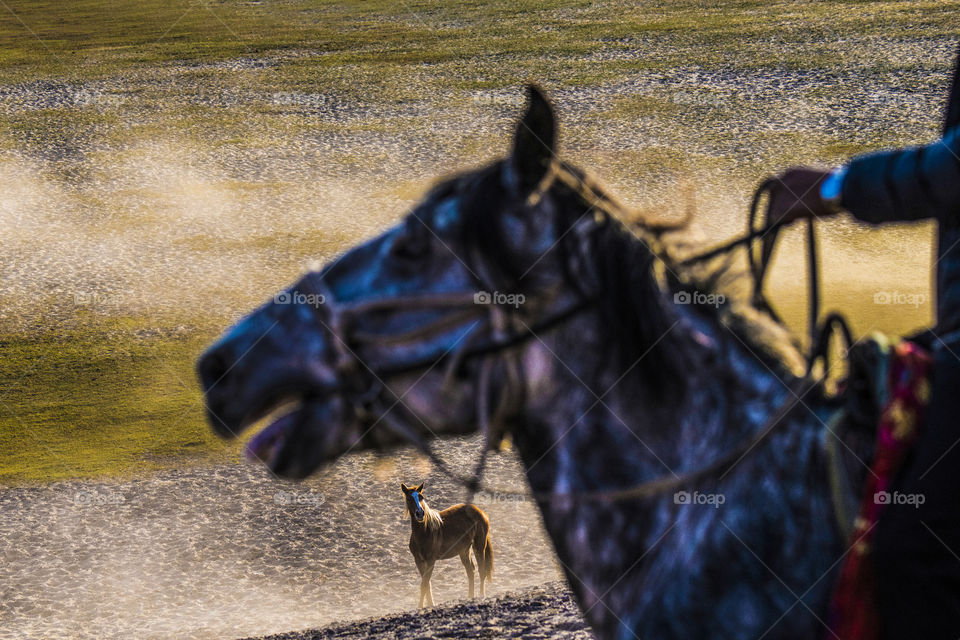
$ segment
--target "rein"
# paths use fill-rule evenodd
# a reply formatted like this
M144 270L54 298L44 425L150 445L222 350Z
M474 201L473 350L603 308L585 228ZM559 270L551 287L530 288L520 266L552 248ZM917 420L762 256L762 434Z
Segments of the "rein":
M521 322L521 329L507 306L479 303L474 292L425 294L338 303L321 277L302 280L306 293L320 294L329 303L323 305L336 356L338 382L319 391L347 396L358 417L382 421L391 431L414 444L442 473L468 489L470 496L479 491L546 502L616 501L647 498L674 491L712 476L722 478L745 456L772 434L808 392L824 382L828 374L829 341L836 328L849 346L852 342L849 328L841 316L831 313L819 327L819 270L813 220L808 220L807 246L809 270L809 329L810 345L805 376L790 386L790 393L756 433L705 466L685 474L664 476L623 489L577 492L528 493L488 486L481 481L486 458L506 414L520 405L524 392L519 358L514 348L560 325L595 304L596 298L585 298L564 307L531 326ZM426 436L430 430L385 384L383 378L409 373L428 371L449 357L450 362L444 376L445 384L467 359L483 358L479 372L477 414L487 442L472 475L468 477L450 468L431 446ZM755 228L760 201L775 183L772 178L761 183L752 198L747 232L718 247L679 262L682 267L703 262L725 254L745 244L753 283L752 305L780 320L764 295L763 286L777 235L786 223L778 221ZM368 368L350 346L374 343L396 345L462 328L473 318L473 322L456 344L440 356L428 354L375 369ZM458 312L401 334L385 335L352 331L352 318L375 312L417 311L448 308ZM489 408L491 381L499 365L508 382L496 408ZM493 337L474 345L484 314ZM815 379L812 375L816 362L823 359L823 374ZM404 420L394 415L395 408L406 415ZM390 391L394 399L384 398L384 391ZM757 240L761 242L759 254L754 248ZM411 427L418 420L424 429ZM553 302L555 291L545 302Z
M768 222L757 229L756 223L759 213L759 205L764 195L768 195L778 179L770 178L763 181L754 192L749 211L747 233L715 248L680 261L680 266L688 266L707 261L725 254L742 245L747 245L748 264L752 282L751 304L782 324L782 320L766 297L764 290L764 283L779 232L790 223L782 221ZM806 221L807 239L806 243L808 271L808 329L809 351L806 356L807 366L805 377L810 377L817 362L823 361L824 379L830 370L829 361L830 338L838 332L846 345L845 354L854 343L849 325L844 317L838 313L830 313L820 322L820 278L818 245L815 230L815 220L809 217ZM759 254L755 249L755 243L758 239L761 243Z

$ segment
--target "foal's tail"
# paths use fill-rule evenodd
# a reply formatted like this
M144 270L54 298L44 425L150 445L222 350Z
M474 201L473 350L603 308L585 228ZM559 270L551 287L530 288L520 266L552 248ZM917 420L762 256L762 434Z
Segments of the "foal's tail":
M492 544L489 533L489 525L484 521L481 526L477 527L474 535L473 546L474 554L477 560L478 568L481 578L488 580L492 578L494 562Z

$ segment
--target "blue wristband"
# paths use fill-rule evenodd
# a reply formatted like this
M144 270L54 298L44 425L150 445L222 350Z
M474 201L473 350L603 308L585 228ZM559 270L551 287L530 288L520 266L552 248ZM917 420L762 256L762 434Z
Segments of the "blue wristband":
M821 183L820 190L820 197L827 206L835 212L842 212L846 210L842 207L843 184L847 171L846 166L842 166L833 170L825 180Z

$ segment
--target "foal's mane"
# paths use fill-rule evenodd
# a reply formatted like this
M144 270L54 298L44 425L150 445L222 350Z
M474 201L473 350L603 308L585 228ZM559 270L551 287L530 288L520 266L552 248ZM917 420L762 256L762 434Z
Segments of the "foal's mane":
M439 532L443 521L439 511L430 507L425 499L421 495L420 504L424 512L423 524L426 530L435 534ZM409 509L406 509L406 516L410 517Z
M424 524L427 530L432 531L438 531L443 523L443 521L439 511L430 507L425 502L421 502L424 512Z
M487 274L493 271L496 281L483 284L502 290L523 290L529 283L523 279L530 267L511 247L500 213L530 207L523 215L549 217L558 241L556 246L565 284L597 299L605 330L601 336L610 353L626 368L641 360L636 369L657 392L669 395L682 389L663 387L689 378L697 373L690 351L695 348L686 332L672 329L679 316L672 299L677 290L696 291L702 294L723 292L727 302L718 306L690 305L692 311L727 327L760 359L776 372L795 373L804 361L787 327L731 294L743 276L733 273L727 260L700 268L684 266L677 257L681 244L667 242L668 233L686 230L687 221L672 225L655 224L638 218L587 171L555 160L549 185L536 205L523 202L503 186L503 161L447 179L434 187L424 204L455 194L460 197L462 246L470 248L470 257L483 256ZM597 224L588 244L583 242L573 227L590 215ZM550 214L539 213L541 204L548 196L553 206ZM589 277L576 265L591 265Z

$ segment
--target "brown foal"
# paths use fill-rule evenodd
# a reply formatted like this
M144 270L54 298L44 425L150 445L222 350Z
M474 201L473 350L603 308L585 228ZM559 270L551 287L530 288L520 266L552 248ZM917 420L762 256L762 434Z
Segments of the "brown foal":
M436 560L450 558L459 555L468 576L469 597L474 598L474 563L470 556L471 545L477 562L480 579L480 596L485 596L485 581L492 578L493 564L493 551L489 533L489 520L485 513L473 504L460 504L438 511L428 506L423 495L423 483L416 487L401 484L411 522L411 534L409 547L421 577L419 607L423 607L425 598L428 607L434 604L430 581Z

